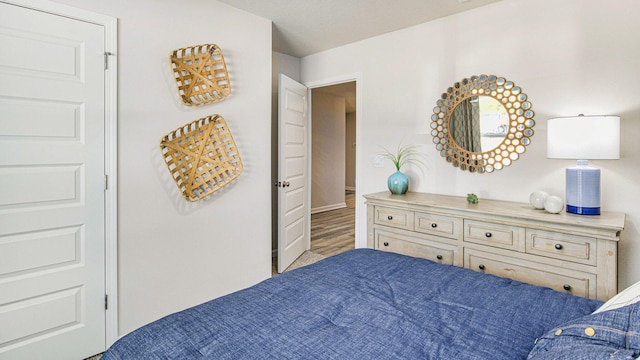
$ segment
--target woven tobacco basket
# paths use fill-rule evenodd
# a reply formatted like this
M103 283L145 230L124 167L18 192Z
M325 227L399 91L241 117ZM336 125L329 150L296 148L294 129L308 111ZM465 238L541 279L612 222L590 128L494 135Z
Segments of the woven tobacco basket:
M160 148L165 162L175 182L185 199L190 202L199 200L221 189L239 176L244 168L236 145L224 119L216 114L192 122L166 135L161 139Z
M225 62L220 48L215 44L205 44L191 47L178 49L171 52L169 56L174 76L180 97L183 103L188 106L197 105L202 105L215 102L223 99L231 93L231 87Z

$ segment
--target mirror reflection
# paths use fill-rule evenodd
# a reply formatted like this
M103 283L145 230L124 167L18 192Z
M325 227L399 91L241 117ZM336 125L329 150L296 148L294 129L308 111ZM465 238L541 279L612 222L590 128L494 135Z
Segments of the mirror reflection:
M530 144L535 122L531 103L520 87L504 78L493 75L474 76L457 82L446 90L437 101L431 120L430 129L436 149L446 161L463 170L478 173L492 172L508 166L525 152L525 147Z
M489 96L471 96L461 101L455 108L451 116L450 123L450 132L454 141L465 150L473 152L485 152L496 148L502 143L507 134L509 123L509 117L506 109L500 102Z

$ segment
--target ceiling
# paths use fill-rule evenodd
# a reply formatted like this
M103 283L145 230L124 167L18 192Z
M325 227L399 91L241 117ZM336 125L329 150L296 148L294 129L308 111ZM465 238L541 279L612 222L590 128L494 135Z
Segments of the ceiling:
M273 24L273 51L297 57L302 57L350 43L462 12L503 0L335 0L218 0L221 2L271 20Z

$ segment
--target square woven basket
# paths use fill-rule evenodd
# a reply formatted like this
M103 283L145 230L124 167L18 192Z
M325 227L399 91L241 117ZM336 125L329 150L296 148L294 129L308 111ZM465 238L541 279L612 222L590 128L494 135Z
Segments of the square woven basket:
M191 47L178 49L171 52L169 56L174 76L180 97L183 103L188 106L197 105L202 105L215 102L226 98L231 92L231 87L225 62L221 49L215 44L205 44Z
M243 170L243 165L236 145L223 117L217 114L196 120L177 129L166 135L161 139L160 148L165 162L175 182L185 199L190 202L199 200L221 189L237 178Z

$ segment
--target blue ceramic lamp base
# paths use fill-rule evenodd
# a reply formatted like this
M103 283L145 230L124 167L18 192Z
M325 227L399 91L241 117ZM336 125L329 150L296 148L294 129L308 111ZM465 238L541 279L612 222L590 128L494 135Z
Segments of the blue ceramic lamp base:
M588 166L588 160L578 160L578 166L566 169L566 209L567 213L583 215L600 215L600 169Z
M589 207L590 208L585 207L581 207L569 205L567 205L566 212L581 215L600 215L600 207L595 208Z

